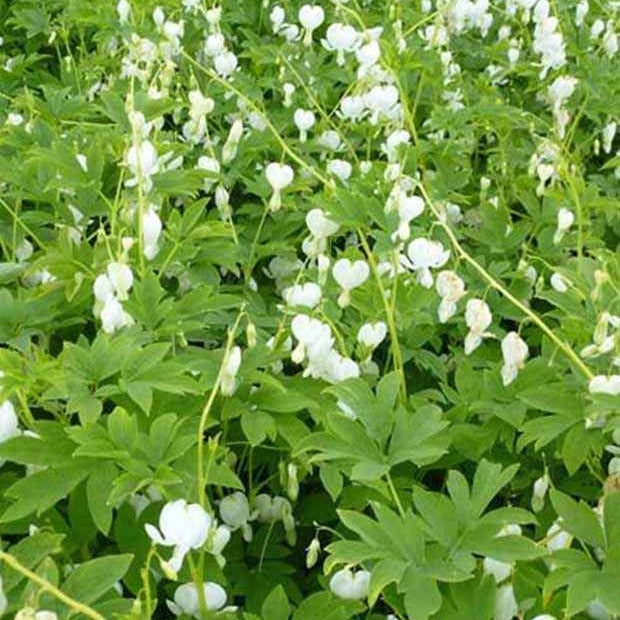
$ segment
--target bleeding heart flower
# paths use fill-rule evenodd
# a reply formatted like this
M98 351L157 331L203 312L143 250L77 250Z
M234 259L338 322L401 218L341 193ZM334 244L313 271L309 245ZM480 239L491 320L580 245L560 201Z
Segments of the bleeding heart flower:
M343 569L336 572L330 580L329 585L330 589L337 597L348 600L360 600L366 598L368 595L371 573L365 570L361 570L354 572L349 569Z
M164 546L174 546L173 556L169 562L170 567L176 572L180 571L185 555L192 549L197 549L203 546L207 540L212 523L212 519L199 504L188 504L183 498L166 504L161 511L159 521L159 529L150 524L145 524L145 529L149 537L154 543Z
M368 278L370 272L368 264L362 260L358 260L353 262L346 258L337 260L332 269L332 274L335 280L343 290L338 299L338 304L342 307L346 307L350 300L350 292L351 290L364 284Z
M294 174L292 167L281 163L273 162L268 164L265 170L266 177L273 190L273 194L269 204L272 211L277 211L281 206L281 191L293 182Z
M305 4L299 9L298 16L300 23L305 31L304 39L303 41L305 45L311 45L313 31L319 27L323 23L325 16L322 6Z
M516 378L519 370L523 368L525 361L528 357L529 351L527 344L523 341L517 333L513 331L508 333L502 341L501 346L504 363L501 370L501 373L504 386L506 386L513 382Z
M409 245L407 249L408 260L404 265L417 272L418 280L423 287L430 288L433 284L433 277L431 272L431 268L438 268L444 265L450 257L450 250L444 250L443 245L439 242L431 241L424 238L415 238Z

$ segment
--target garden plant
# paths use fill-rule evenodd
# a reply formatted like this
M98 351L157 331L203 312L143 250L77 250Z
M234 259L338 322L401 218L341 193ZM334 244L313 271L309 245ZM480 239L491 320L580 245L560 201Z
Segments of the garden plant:
M283 0L0 0L0 617L21 620L348 620L612 620L620 618L620 78L619 56L620 2L607 0L316 0L317 4Z

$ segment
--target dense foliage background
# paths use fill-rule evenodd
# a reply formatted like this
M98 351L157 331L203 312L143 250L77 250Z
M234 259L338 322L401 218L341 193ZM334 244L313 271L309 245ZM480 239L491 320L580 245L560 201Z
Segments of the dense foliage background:
M296 1L203 0L2 0L0 59L0 403L0 615L22 620L163 618L497 620L620 618L620 302L618 113L620 106L617 2L592 0L334 0L308 6Z

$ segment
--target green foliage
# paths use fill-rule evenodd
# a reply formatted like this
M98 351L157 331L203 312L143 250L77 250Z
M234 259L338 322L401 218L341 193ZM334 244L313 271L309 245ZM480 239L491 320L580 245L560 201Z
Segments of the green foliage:
M620 106L617 54L618 3L563 1L319 1L314 9L297 0L277 2L165 0L0 0L0 500L0 618L47 620L95 619L380 620L613 620L620 617L620 197L617 125ZM179 499L193 506L166 521ZM304 109L315 116L307 128L298 120ZM412 240L432 242L416 253ZM341 258L353 263L337 275Z

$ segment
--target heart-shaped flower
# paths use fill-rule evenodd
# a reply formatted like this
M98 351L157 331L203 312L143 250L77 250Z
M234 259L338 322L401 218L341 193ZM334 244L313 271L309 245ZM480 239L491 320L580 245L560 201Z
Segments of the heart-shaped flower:
M524 366L525 361L528 357L529 351L527 344L523 341L517 333L513 331L508 333L502 341L501 346L504 363L502 367L501 372L503 383L506 386L513 382L516 378L519 370Z
M315 283L310 282L303 284L297 284L283 290L282 295L288 306L303 306L311 309L317 306L321 298L321 287Z
M305 220L308 228L313 237L320 239L326 238L336 233L339 228L339 224L333 221L327 217L322 209L318 208L315 208L307 213Z
M341 288L342 292L338 299L338 304L342 307L346 307L350 300L350 292L351 290L364 284L368 278L370 272L368 264L362 260L358 260L354 262L346 258L337 260L332 269L332 275Z
M336 572L330 580L329 585L330 589L337 597L348 600L360 600L366 598L368 594L371 574L369 571L361 570L354 572L349 569L343 569Z
M266 166L265 173L267 180L274 191L269 204L272 211L277 211L281 205L281 191L293 182L294 173L292 168L286 164L281 164L276 162L272 162Z
M450 254L450 250L444 250L442 243L422 238L415 238L409 245L407 249L408 260L404 264L417 273L420 284L426 288L430 288L434 282L430 269L443 266L449 258Z
M159 529L149 523L145 524L145 529L149 537L154 543L164 546L174 546L173 556L169 562L170 567L176 572L180 569L184 558L190 549L197 549L205 545L213 520L199 504L188 504L183 498L167 503L162 509L159 519Z
M304 4L299 10L298 15L299 21L305 31L304 42L305 45L310 45L312 41L312 32L322 24L325 18L325 14L323 8L319 5L314 5Z

